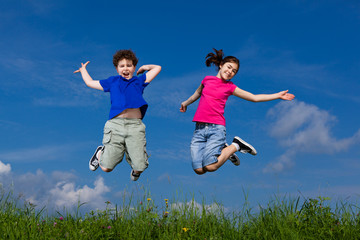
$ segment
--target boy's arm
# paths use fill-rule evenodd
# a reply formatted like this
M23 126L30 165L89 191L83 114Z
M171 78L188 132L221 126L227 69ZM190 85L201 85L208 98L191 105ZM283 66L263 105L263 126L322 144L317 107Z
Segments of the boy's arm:
M180 111L182 112L186 112L187 108L187 106L191 104L197 100L198 100L201 95L203 88L204 87L203 84L200 84L200 85L191 97L190 97L185 101L181 103Z
M137 72L137 75L142 73L146 71L149 71L146 74L146 78L145 83L149 83L159 74L161 70L161 66L157 65L153 65L151 64L149 65L144 65L139 68Z
M233 95L249 101L256 102L260 102L271 101L277 99L288 100L290 101L294 99L296 97L292 94L287 92L289 91L287 90L272 94L259 94L255 95L251 93L236 87L236 88L233 93Z
M103 91L103 87L101 85L99 81L95 80L93 80L89 74L86 69L86 65L87 66L89 62L88 60L85 64L81 63L82 66L77 70L73 72L75 73L80 72L85 83L88 87L96 89Z

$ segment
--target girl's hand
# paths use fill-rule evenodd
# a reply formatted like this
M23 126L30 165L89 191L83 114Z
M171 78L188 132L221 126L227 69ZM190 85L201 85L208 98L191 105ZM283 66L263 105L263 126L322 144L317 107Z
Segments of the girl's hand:
M187 106L183 103L185 102L181 103L180 112L186 112L187 108Z
M285 100L289 100L290 101L294 99L296 97L292 94L287 92L289 91L287 89L286 91L282 91L278 93L279 95L279 99Z
M82 72L80 71L86 70L86 66L87 66L89 62L88 60L85 64L81 63L82 66L77 70L73 72L75 73Z

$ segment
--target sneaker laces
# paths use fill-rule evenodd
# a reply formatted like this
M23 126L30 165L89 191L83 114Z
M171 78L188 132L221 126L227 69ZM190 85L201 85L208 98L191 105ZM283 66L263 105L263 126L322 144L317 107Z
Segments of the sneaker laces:
M94 158L93 161L92 160L90 164L93 166L97 166L99 163L98 159L96 158Z

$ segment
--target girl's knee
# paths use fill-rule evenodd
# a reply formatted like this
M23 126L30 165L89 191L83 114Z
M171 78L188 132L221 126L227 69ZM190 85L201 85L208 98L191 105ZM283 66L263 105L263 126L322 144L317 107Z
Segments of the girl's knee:
M209 166L205 166L206 171L213 172L217 170L219 168L217 166L211 165L207 165Z
M195 173L199 175L205 174L207 172L202 168L197 168L199 169L194 169Z

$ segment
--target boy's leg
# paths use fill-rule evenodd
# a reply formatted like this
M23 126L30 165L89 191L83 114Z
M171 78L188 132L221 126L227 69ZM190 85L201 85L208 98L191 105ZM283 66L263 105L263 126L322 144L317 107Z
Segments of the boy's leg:
M146 151L146 139L145 126L140 119L126 119L126 129L127 135L125 139L126 153L126 160L130 165L132 169L130 176L133 181L135 181L139 178L141 173L148 167L148 155Z
M103 142L104 148L102 152L100 152L99 160L99 164L103 171L108 172L112 171L115 167L115 166L121 162L124 156L125 150L125 143L123 134L124 132L123 126L122 119L116 118L117 119L112 119L108 121L105 125L104 130Z

